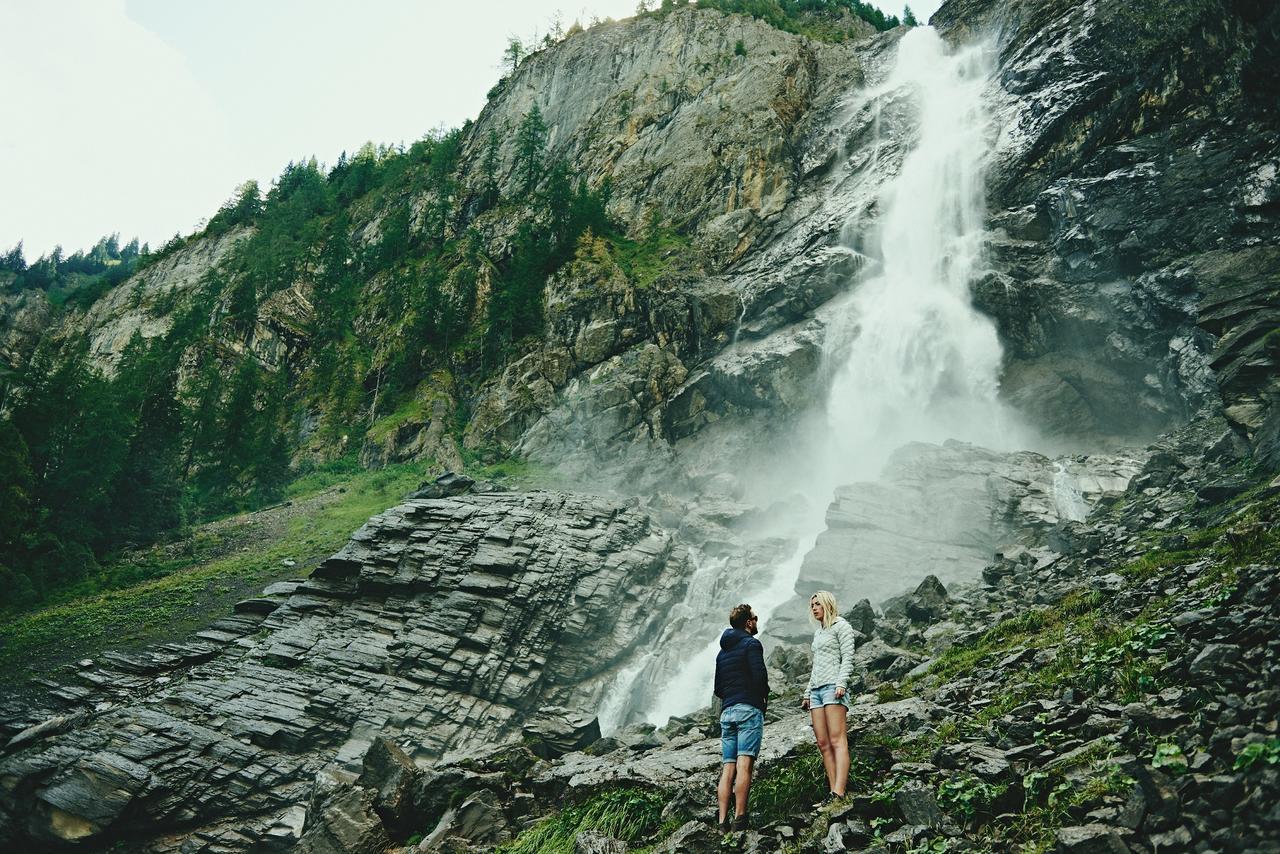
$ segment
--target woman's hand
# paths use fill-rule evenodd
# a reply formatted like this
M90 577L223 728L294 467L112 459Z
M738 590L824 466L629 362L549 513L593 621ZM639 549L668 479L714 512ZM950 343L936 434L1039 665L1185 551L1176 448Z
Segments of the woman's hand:
M806 696L802 699L801 704L802 710L806 711L810 710L810 697Z
M843 687L837 687L835 691L835 699L842 699L846 693L846 689Z

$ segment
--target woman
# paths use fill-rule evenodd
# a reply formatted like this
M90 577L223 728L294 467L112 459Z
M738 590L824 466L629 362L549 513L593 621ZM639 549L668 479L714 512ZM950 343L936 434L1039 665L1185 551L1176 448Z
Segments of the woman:
M813 665L802 707L810 711L813 728L822 757L830 791L829 797L839 798L845 796L850 764L846 722L848 702L848 684L852 673L855 644L854 631L848 622L841 617L833 593L818 590L810 599L810 614L819 625L812 641Z

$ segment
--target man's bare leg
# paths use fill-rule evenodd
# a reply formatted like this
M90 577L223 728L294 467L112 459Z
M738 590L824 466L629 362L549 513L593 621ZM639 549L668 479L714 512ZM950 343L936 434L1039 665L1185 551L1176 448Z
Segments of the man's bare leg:
M718 821L723 825L729 818L728 812L730 804L730 798L733 791L737 765L733 762L726 762L722 767L722 772L718 786Z
M746 815L749 791L750 791L754 757L748 756L738 756L737 761L736 781L734 788L736 812L734 817L740 817Z

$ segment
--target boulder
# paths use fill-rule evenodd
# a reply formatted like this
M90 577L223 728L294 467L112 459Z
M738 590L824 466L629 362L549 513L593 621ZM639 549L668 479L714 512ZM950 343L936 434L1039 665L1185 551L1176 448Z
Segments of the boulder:
M419 773L412 761L392 740L384 736L377 736L364 756L361 773L356 784L371 789L376 793L374 808L385 824L394 831L406 833L412 830L415 817L412 812L414 784Z
M876 625L876 615L873 607L868 599L863 598L843 615L853 628L867 638L873 637Z
M946 820L936 801L933 792L917 783L910 783L897 791L894 797L895 803L907 824L936 829L941 828Z
M1064 827L1057 832L1055 839L1055 851L1061 854L1128 854L1129 849L1113 828L1097 823L1092 824Z
M574 838L574 854L624 854L629 849L625 842L596 831L583 831L576 834Z
M435 499L465 494L475 485L475 481L468 476L450 471L438 477L434 481L422 483L416 490L408 495L407 499Z
M534 753L546 759L553 759L567 753L583 749L601 738L601 733L598 718L559 707L545 707L523 727L522 734L526 743Z
M374 806L377 794L374 790L357 787L345 787L338 790L335 796L324 802L317 815L308 816L304 832L295 850L303 854L380 854L393 844Z
M123 817L134 800L151 782L151 773L146 767L114 752L103 751L82 758L66 772L56 777L40 792L36 810L28 817L32 833L47 840L83 844L99 837Z

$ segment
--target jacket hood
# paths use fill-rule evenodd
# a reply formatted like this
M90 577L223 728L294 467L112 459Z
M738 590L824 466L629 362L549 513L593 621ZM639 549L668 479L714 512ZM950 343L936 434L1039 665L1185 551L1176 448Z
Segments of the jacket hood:
M721 636L720 641L720 646L722 650L729 650L735 648L745 640L750 640L753 636L743 630L730 627L726 629Z

